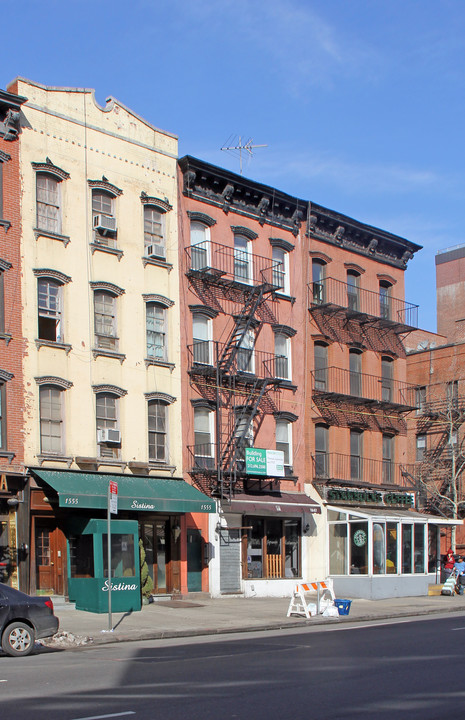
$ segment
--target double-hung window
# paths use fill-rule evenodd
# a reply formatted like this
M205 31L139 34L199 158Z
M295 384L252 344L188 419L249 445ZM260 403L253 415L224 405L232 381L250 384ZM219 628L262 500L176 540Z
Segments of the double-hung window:
M349 270L347 273L347 306L349 310L354 311L360 311L360 277L359 273L355 271Z
M255 371L255 360L254 356L255 336L255 332L253 328L247 328L244 332L244 325L238 327L237 334L239 337L239 342L237 352L237 367L239 372L251 373L252 375Z
M36 190L37 228L46 231L56 234L61 234L60 181L52 175L45 173L37 173L36 178Z
M38 278L38 338L54 342L62 342L62 294L63 288L62 284L47 278Z
M168 459L167 442L168 434L167 429L167 404L160 400L155 399L148 402L148 435L149 461L165 463Z
M207 268L210 264L211 261L210 256L211 251L210 246L210 228L201 222L196 221L192 221L190 228L191 258L191 270L201 270Z
M193 313L193 362L198 365L212 365L212 346L211 338L212 330L212 319L201 313Z
M44 385L39 388L40 422L40 440L41 452L47 454L55 454L60 455L63 451L63 410L62 406L63 402L63 389L50 385Z
M105 392L101 392L96 395L96 416L97 442L99 449L99 456L103 458L109 458L118 459L120 455L121 437L119 429L119 418L118 411L119 397L111 393Z
M99 189L92 189L92 220L95 242L100 245L111 248L115 248L116 244L117 226L114 208L115 198L109 193Z
M250 249L251 244L248 238L243 235L236 234L234 237L234 279L239 282L244 283L249 283L253 280L252 271L252 255Z
M288 420L282 419L276 419L276 450L282 451L284 455L284 463L285 469L290 470L292 467L293 462L292 455L292 425Z
M289 266L289 253L281 247L274 246L272 250L273 268L273 285L277 286L280 291L286 295L290 295Z
M147 358L156 359L165 361L167 358L166 307L159 303L153 302L146 302L146 346Z
M211 409L204 407L196 407L194 410L194 451L195 463L197 467L208 468L213 468L215 455L214 448L214 435L213 428L214 414Z
M283 379L290 380L291 376L290 347L290 338L282 332L275 332L274 336L275 356L275 377Z
M101 349L114 350L118 350L118 342L116 322L116 297L108 291L96 290L94 293L94 319L96 347Z
M157 208L153 206L147 205L144 208L144 244L146 256L164 260L166 258L165 237L165 231L164 214Z

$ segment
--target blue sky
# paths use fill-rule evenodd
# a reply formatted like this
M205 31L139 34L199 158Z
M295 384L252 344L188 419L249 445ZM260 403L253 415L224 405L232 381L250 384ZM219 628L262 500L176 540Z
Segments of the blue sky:
M425 246L409 264L406 279L406 300L420 304L420 327L436 330L434 256L437 250L465 242L462 213L465 187L464 111L465 45L465 3L461 0L198 0L24 0L18 5L3 1L2 6L2 54L0 86L4 88L17 74L47 85L93 87L101 105L110 94L158 127L178 134L180 156L187 153L238 172L238 158L219 149L234 135L268 145L244 164L244 175L390 231Z

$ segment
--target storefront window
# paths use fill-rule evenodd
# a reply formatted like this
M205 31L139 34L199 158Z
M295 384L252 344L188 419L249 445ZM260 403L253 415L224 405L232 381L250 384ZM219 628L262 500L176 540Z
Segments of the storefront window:
M69 542L70 574L71 578L94 578L94 562L93 535L89 534L70 537Z
M386 544L385 533L386 529L384 523L373 523L373 574L385 574L386 570Z
M437 571L438 567L438 526L429 524L428 527L428 572L433 573Z
M412 525L408 525L404 524L402 527L402 573L412 573L413 570L412 565Z
M350 522L350 574L368 574L368 522Z
M300 524L300 520L284 520L285 540L285 577L292 578L297 577L299 574L300 561L299 544Z
M416 523L414 526L414 573L425 573L425 525Z
M130 534L111 533L111 577L135 577L134 535ZM108 546L107 535L102 535L103 554L104 576L108 577Z
M386 573L390 574L394 574L398 572L398 547L397 543L398 537L398 523L388 523L386 525L387 534L386 535Z
M300 576L300 551L301 519L258 518L245 518L244 524L251 527L244 539L245 547L247 554L247 571L246 578L291 578Z
M347 570L347 523L329 524L329 541L330 563L330 574L346 574ZM343 514L337 513L340 517Z

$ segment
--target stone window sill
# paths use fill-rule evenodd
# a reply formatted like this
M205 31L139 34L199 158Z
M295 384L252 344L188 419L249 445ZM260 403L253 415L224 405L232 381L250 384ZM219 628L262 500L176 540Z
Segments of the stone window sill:
M93 255L95 251L103 252L114 255L118 257L119 262L124 254L122 250L116 248L108 247L98 243L90 243L91 251Z
M126 355L114 351L97 348L92 349L93 358L95 359L98 357L104 357L111 358L119 360L121 364L123 363L126 358Z
M66 247L70 241L70 237L38 228L34 228L33 230L36 241L40 237L45 237L51 239L57 240L63 242Z
M42 453L37 456L40 466L45 462L52 462L50 461L66 463L69 468L73 462L74 458L72 457L51 453Z
M37 348L39 349L42 347L47 347L66 351L68 355L72 348L70 344L53 341L50 341L42 339L36 339L35 342Z
M0 450L0 458L4 458L8 459L9 463L10 464L11 464L16 455L14 452L5 450Z
M171 371L175 368L175 364L170 362L159 359L153 358L145 358L145 363L146 367L153 366L165 367L169 369Z
M173 268L173 264L161 259L151 258L145 256L142 258L144 269L147 265L151 265L167 269L169 273Z

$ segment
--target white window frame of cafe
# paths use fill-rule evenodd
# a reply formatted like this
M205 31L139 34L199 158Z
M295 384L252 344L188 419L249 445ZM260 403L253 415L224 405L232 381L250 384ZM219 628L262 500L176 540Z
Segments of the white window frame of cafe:
M412 513L409 517L405 511L390 512L387 508L385 513L364 512L357 509L345 506L331 506L327 505L327 574L332 577L348 577L353 578L409 576L432 574L428 567L428 525L436 527L439 534L439 525L448 522L430 522L426 516ZM351 525L367 532L367 572L361 572L352 561L352 552ZM397 556L395 568L390 570L387 561L387 534L395 524L397 528L396 549ZM384 530L384 559L382 564L376 563L375 555L380 554L379 539L376 540L377 548L375 549L374 533L379 533L380 525ZM411 535L409 571L405 570L403 539L410 531ZM338 563L332 558L332 554L337 551L337 536L341 545L345 537L345 549L343 561ZM415 538L421 539L423 560L421 564L415 562ZM338 536L334 530L335 525L346 529L346 534ZM340 520L336 520L334 513L339 513ZM415 536L415 526L422 529L417 531Z

